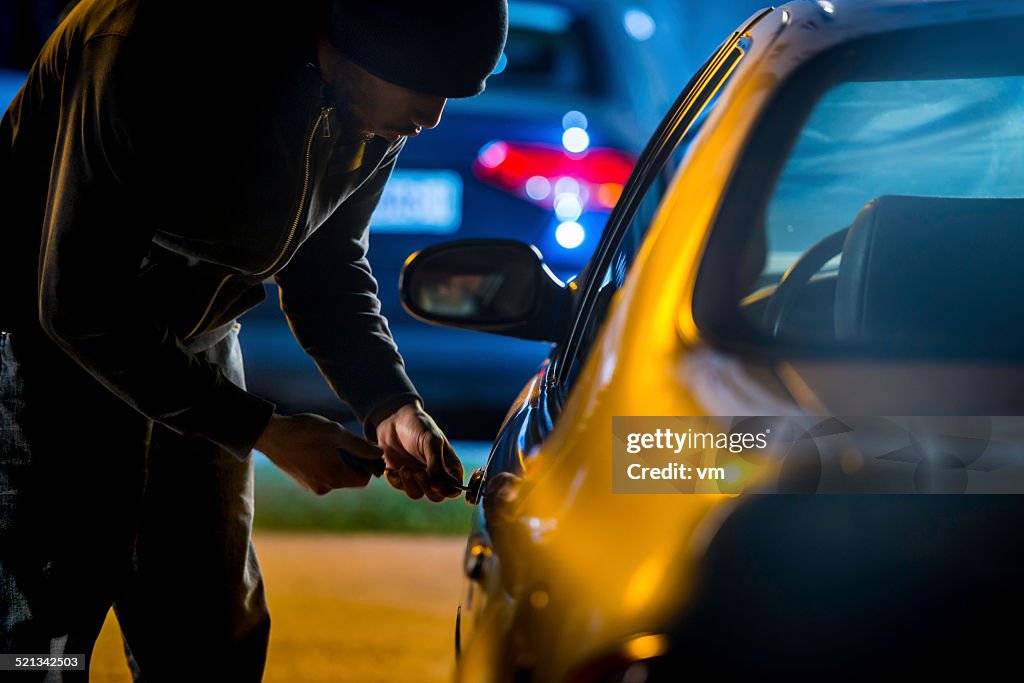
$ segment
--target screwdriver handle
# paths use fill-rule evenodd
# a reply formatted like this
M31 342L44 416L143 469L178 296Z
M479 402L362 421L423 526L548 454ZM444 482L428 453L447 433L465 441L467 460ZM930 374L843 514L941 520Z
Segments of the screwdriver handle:
M374 460L366 459L357 456L343 449L338 449L338 453L347 466L361 473L376 477L382 476L385 470L386 466L383 458Z

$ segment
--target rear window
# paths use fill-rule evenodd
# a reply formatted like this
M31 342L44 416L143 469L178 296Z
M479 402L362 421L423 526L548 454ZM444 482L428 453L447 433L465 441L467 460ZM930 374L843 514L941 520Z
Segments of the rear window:
M551 92L571 92L592 94L600 91L596 56L590 36L590 28L587 22L564 7L542 3L526 2L509 4L509 31L505 50L493 75L488 80L488 90L525 90Z

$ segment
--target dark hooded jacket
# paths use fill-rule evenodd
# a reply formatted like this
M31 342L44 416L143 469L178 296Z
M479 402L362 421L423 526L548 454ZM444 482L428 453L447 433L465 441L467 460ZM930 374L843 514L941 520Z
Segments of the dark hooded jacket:
M275 406L235 386L194 351L192 342L223 327L264 298L264 281L272 277L279 287L282 307L298 341L371 433L377 421L416 396L381 311L367 257L368 223L403 144L375 138L366 143L348 129L315 64L315 36L324 19L324 3L197 3L153 0L85 0L69 15L46 44L0 124L0 278L0 329L29 334L40 330L98 380L139 411L181 433L202 435L242 457L253 447Z

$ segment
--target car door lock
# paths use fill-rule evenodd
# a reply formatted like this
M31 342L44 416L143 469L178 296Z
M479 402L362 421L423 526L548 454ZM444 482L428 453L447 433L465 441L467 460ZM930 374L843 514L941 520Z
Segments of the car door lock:
M469 504L474 505L478 503L482 497L483 493L483 485L485 473L485 468L478 468L471 473L468 484L464 485L459 485L459 488L465 491L465 499Z

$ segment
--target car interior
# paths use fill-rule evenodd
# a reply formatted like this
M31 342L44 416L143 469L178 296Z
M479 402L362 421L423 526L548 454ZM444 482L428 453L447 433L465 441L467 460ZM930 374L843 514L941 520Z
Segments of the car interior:
M1024 291L1024 269L1019 268L1024 254L1024 242L1015 236L1024 214L1023 199L927 197L886 195L875 198L862 209L849 226L828 236L803 253L778 282L746 298L744 314L778 339L875 347L886 346L956 355L1015 350L1024 338L1024 313L1017 304L1019 291ZM838 255L839 268L819 272Z

